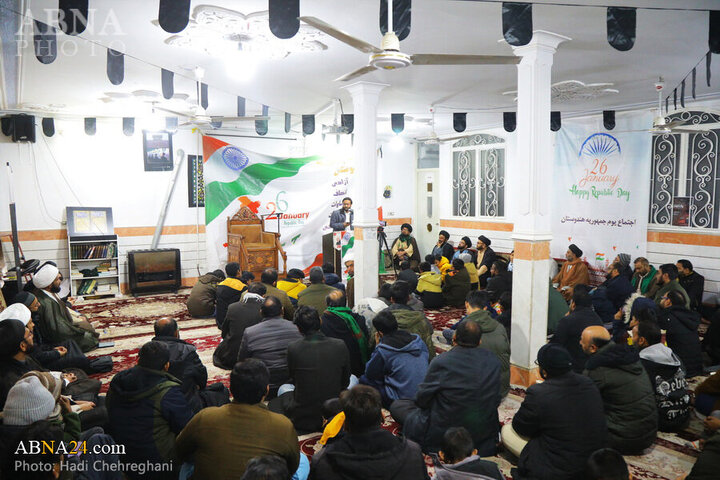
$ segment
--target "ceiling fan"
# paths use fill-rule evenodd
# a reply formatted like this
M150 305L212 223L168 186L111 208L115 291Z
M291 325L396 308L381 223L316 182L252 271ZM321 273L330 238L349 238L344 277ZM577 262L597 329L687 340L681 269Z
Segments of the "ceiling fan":
M380 48L348 34L316 17L308 16L299 17L299 19L332 37L364 53L370 54L368 65L339 77L335 81L346 82L377 69L391 70L407 67L411 65L484 65L515 64L519 63L519 57L513 56L444 54L417 54L411 55L401 52L398 38L393 29L393 9L392 0L388 0L388 32L383 36Z
M437 134L435 130L435 109L431 108L432 119L430 123L431 127L431 133L429 136L416 138L416 142L425 144L426 145L434 145L443 142L457 140L465 137L463 136L456 136L444 138L440 138Z
M662 94L665 84L663 79L661 76L655 84L655 88L658 93L658 103L657 116L654 118L652 127L648 130L633 130L628 132L646 131L652 133L653 135L676 134L688 133L690 134L707 133L709 130L697 129L688 129L680 128L687 125L686 120L675 120L668 122L666 118L662 113Z
M188 111L178 111L162 105L158 102L153 102L153 108L165 112L170 113L179 117L187 117L187 121L178 125L179 128L188 127L203 129L217 129L222 127L223 123L230 123L263 120L269 120L270 116L209 116L201 104L201 82L204 76L204 69L196 66L193 70L196 81L197 104L189 106Z

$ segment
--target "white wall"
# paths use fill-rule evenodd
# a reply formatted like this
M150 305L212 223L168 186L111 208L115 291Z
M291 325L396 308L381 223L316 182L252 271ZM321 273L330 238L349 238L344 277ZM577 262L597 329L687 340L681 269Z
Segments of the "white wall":
M136 123L135 134L129 137L123 135L121 119L98 119L96 136L85 135L83 120L55 120L55 136L46 139L39 125L36 131L37 143L15 144L3 136L0 142L0 157L4 166L0 172L0 231L10 231L8 173L4 162L11 164L19 231L35 233L20 242L26 258L57 260L60 268L67 274L67 243L56 231L65 229L65 206L113 207L114 227L154 227L157 223L173 172L144 172L142 127ZM181 248L183 278L196 277L198 268L205 271L204 236L201 232L199 239L189 231L182 235L163 235L159 247ZM204 228L204 211L188 207L187 163L185 162L178 178L164 224L168 226L193 226L199 217L202 232ZM119 238L121 282L126 283L126 251L151 247L152 233L144 229ZM173 150L183 149L188 155L198 153L197 136L188 131L179 131L173 138ZM12 259L11 245L3 240L3 249L6 257ZM196 253L196 240L200 241L201 251ZM176 169L180 159L175 156Z

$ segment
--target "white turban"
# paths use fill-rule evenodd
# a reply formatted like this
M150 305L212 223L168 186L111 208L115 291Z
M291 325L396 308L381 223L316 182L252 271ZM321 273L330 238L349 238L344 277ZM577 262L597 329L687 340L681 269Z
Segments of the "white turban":
M59 272L58 268L53 265L48 263L41 267L34 275L32 281L36 288L42 289L47 287L53 283L57 277Z
M22 322L26 327L29 322L31 318L31 312L28 307L21 303L16 303L9 306L0 313L0 321L8 319L16 319Z
M347 263L349 261L354 261L354 254L352 250L348 250L342 260L343 264Z

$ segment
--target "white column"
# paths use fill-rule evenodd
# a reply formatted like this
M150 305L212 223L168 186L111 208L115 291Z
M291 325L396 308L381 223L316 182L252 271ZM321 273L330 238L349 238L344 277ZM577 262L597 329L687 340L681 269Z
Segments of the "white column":
M354 221L354 244L355 268L354 295L356 300L377 295L378 285L378 253L379 249L376 233L378 224L377 211L379 200L377 196L377 106L380 92L388 85L368 82L358 82L345 87L352 96L354 119L354 158L356 181L355 195L353 199Z
M551 100L551 72L554 55L559 44L570 38L545 31L534 31L532 40L527 45L513 48L514 54L521 57L518 69L516 191L524 193L517 198L518 208L514 226L515 254L513 268L512 335L511 362L516 368L515 382L527 384L534 382L534 362L538 350L546 341L549 280L549 247L552 237L550 215L553 181L552 171L554 152L550 122Z

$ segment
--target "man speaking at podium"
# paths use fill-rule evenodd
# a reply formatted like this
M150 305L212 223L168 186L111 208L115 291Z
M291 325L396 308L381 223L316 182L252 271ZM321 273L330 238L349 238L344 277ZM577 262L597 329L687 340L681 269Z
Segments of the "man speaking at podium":
M342 208L332 212L330 219L330 226L333 231L345 231L354 229L353 222L352 199L346 196L342 201Z

